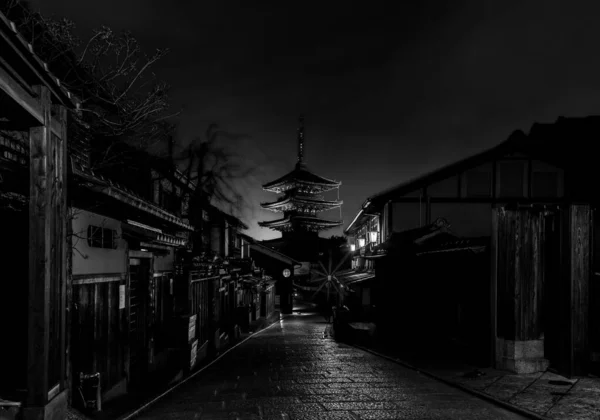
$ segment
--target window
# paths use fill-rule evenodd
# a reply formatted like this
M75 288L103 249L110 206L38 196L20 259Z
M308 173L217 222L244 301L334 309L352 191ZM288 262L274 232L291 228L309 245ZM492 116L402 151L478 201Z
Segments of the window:
M230 226L229 231L229 241L231 245L232 246L236 249L239 249L241 246L241 241L239 236L236 231L232 228Z
M88 225L87 238L88 246L98 248L112 249L116 249L118 244L117 231L115 230L92 225Z

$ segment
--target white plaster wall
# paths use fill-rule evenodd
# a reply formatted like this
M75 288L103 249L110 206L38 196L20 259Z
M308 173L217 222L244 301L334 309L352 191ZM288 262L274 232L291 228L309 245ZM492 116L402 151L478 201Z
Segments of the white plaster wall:
M491 236L492 222L491 204L487 203L431 203L431 220L432 222L441 217L445 218L451 225L450 227L451 231L460 236L467 237L472 237Z
M458 176L452 176L431 185L427 187L427 195L431 197L457 197L459 192L458 189Z
M424 199L422 203L393 203L392 226L392 232L399 232L420 227L426 224L425 212L426 210L426 202Z
M174 269L174 248L169 247L169 255L162 255L154 254L154 268L153 266L154 271L170 271Z
M121 222L114 219L108 218L82 209L72 208L71 210L74 215L72 222L73 233L72 240L72 248L73 275L94 274L123 273L127 273L126 254L127 243L122 237ZM89 247L87 241L87 229L90 224L116 230L119 239L117 249L106 249Z

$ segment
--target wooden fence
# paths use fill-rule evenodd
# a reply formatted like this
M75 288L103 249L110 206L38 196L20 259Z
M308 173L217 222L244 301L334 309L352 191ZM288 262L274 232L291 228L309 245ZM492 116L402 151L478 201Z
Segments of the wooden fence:
M71 352L73 373L75 378L79 378L79 373L89 374L99 372L101 376L101 382L102 390L108 390L117 384L125 378L126 364L127 326L125 311L120 309L119 300L119 286L125 286L126 282L124 278L115 277L73 280L73 308Z

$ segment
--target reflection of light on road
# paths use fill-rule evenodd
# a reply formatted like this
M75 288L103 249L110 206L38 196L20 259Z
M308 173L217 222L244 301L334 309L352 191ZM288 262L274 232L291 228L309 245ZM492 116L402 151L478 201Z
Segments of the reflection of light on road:
M314 313L306 312L297 312L295 310L292 314L292 315L297 316L305 316L314 315Z

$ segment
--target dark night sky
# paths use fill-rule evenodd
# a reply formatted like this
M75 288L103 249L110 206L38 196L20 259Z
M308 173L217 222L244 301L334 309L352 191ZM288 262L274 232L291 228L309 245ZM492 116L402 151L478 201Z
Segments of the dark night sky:
M169 47L172 53L156 68L157 74L171 84L174 106L184 107L179 134L185 139L203 133L209 123L216 122L230 131L246 135L233 146L248 155L248 161L260 168L256 176L244 184L256 209L245 216L251 227L249 234L263 240L280 234L258 227L255 221L280 217L258 209L258 202L275 200L275 195L263 192L259 186L291 170L295 162L297 117L303 112L306 117L306 159L311 170L323 176L342 181L343 219L349 225L366 196L501 142L515 129L527 131L533 122L552 122L559 116L583 116L600 112L600 1L512 1L470 0L399 2L396 11L370 2L267 2L167 0L33 0L44 14L72 18L83 32L100 25L132 31L146 49ZM339 211L324 215L333 219ZM340 235L341 229L326 232Z

